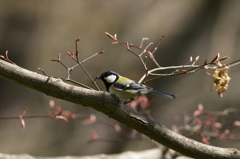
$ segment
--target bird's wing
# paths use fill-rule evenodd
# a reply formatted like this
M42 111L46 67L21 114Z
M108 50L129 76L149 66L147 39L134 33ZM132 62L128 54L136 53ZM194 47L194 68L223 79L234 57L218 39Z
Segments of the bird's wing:
M128 90L131 89L136 90L143 89L148 88L146 89L151 89L151 88L146 86L142 84L137 82L125 77L120 76L117 82L113 83L114 87L117 88L124 90Z
M132 82L125 85L124 83L124 85L119 83L114 83L114 85L113 83L114 87L124 90L130 90L128 89L137 90L147 88L145 86L134 81L130 81Z

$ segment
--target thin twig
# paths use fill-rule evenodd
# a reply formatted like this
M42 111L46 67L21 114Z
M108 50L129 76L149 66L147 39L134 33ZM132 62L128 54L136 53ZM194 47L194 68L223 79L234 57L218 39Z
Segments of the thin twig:
M173 69L178 69L183 67L184 68L194 68L195 69L200 67L202 65L193 65L195 66L189 65L185 65L184 67L182 65L180 66L173 66L165 67L157 68L150 70L149 71L149 75L161 76L161 77L163 76L172 76L174 75L166 74L153 74L152 72L164 70ZM141 83L144 79L146 75L144 74L140 80L137 82ZM212 67L208 66L208 69L215 69L218 67L214 66ZM181 72L179 74L184 74L187 72ZM156 77L156 78L160 78L160 77ZM176 75L177 75L177 74L173 74Z
M154 54L155 53L161 42L165 36L165 34L163 34L163 35L159 41L158 45L155 47L153 52L151 53Z
M77 62L77 58L76 60L73 56L73 58L81 67L87 75L91 80L97 89L100 91L99 87L97 86L96 81L94 81L90 75L84 67L78 60Z

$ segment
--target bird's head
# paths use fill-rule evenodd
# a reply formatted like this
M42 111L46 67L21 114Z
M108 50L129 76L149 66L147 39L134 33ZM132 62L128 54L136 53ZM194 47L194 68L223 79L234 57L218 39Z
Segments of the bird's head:
M118 80L119 78L119 74L115 72L111 71L108 71L103 73L96 79L101 79L104 83L108 91L109 91L109 88L111 85L112 84Z

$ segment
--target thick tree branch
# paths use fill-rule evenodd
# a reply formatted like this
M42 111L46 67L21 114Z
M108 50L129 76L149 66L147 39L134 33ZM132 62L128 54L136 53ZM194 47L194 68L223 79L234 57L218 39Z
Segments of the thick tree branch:
M22 68L16 65L0 60L0 77L41 92L47 95L62 99L71 102L83 105L84 106L93 108L122 123L144 134L150 138L172 149L190 157L199 158L236 159L240 159L240 153L237 149L231 148L220 148L203 144L190 139L176 133L170 130L160 123L155 122L140 114L139 114L123 104L117 95L111 94L107 92L91 90L71 85L64 82L60 79L44 76L28 70Z
M37 157L26 154L17 154L19 155L6 154L0 153L0 158L3 159L19 159L17 158L26 159L104 159L117 159L121 158L130 159L134 158L143 159L149 158L150 155L151 157L151 159L158 159L162 158L163 153L162 152L159 148L153 148L155 149L151 149L140 151L127 151L122 153L116 154L102 154L86 156L68 156L50 157ZM190 158L183 156L181 156L181 159L190 159Z

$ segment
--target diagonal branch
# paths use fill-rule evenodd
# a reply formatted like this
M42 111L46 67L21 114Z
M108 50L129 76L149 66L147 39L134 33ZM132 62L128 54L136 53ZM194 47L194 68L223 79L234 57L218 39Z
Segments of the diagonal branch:
M51 77L47 77L25 69L2 60L0 60L0 77L5 79L19 84L41 92L47 95L62 99L73 103L80 104L84 106L93 108L122 123L146 135L151 139L156 141L182 154L192 157L197 158L201 158L234 159L240 158L240 153L237 149L231 148L222 148L206 145L185 137L174 132L165 127L164 125L151 120L144 116L139 114L123 104L117 95L111 94L107 92L91 90L71 85L64 82L60 79L55 78Z

